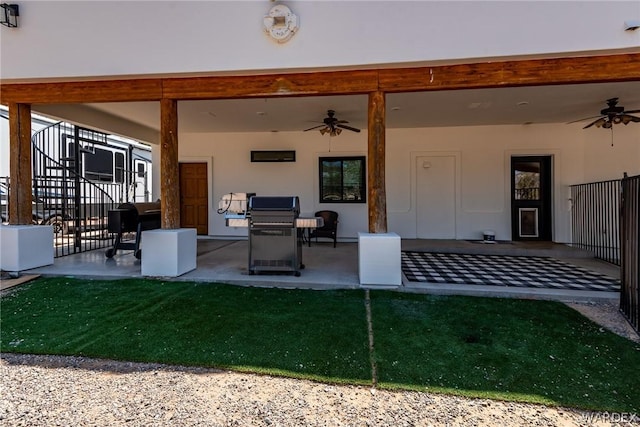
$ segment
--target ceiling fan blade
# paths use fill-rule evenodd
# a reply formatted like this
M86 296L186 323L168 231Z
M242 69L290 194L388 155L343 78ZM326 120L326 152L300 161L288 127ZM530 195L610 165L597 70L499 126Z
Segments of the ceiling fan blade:
M624 111L623 114L629 114L640 113L640 109L636 110Z
M342 128L355 132L360 132L360 129L354 128L354 127L343 125L345 124L338 124L340 123L336 124L337 127Z
M304 130L304 132L311 130L317 129L327 126L324 124L316 126L315 126Z
M621 117L621 122L626 125L631 122L636 122L636 123L640 122L640 117L633 116L628 114L623 114Z
M602 117L597 120L591 123L584 127L582 128L585 129L586 129L594 125L596 125L598 128L603 126L606 122L606 117Z
M588 120L601 117L600 115L596 115L598 116L593 116L580 119L565 123L567 124L571 124L576 123L582 121Z

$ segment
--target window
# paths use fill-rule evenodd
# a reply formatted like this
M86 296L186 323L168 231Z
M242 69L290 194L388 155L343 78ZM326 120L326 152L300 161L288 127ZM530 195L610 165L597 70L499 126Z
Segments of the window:
M296 158L295 151L291 150L281 150L279 151L251 151L251 162L295 162Z
M125 167L124 163L125 161L124 154L122 153L116 153L118 152L114 153L115 167L115 182L118 183L123 183L124 181L124 177Z
M114 163L113 158L113 152L99 148L95 148L95 152L93 154L89 153L84 153L84 159L85 177L90 180L108 182L113 182L114 175L113 170Z
M359 157L319 157L320 188L320 203L366 203L366 163L364 155Z

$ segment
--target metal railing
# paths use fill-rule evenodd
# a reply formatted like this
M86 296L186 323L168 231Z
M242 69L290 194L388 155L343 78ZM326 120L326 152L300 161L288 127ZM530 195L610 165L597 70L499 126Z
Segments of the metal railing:
M88 180L81 175L80 165L81 153L84 148L94 143L106 143L106 135L101 133L64 123L56 123L41 130L32 137L33 210L34 222L54 226L54 256L58 257L112 246L114 237L107 232L108 210L115 208L125 195L121 184L93 182Z
M571 202L572 246L587 250L593 253L595 257L620 266L620 235L619 212L621 189L621 180L615 180L605 181L575 185L571 186Z
M640 214L640 175L628 178L625 173L622 183L622 200L620 212L621 222L622 260L621 265L621 288L620 309L635 329L640 332Z

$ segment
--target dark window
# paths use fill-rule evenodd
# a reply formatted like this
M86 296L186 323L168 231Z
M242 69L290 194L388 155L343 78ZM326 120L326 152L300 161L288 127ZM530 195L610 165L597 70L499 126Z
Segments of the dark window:
M145 170L145 164L140 162L141 163L137 163L137 176L140 178L144 178L145 176L146 171Z
M124 154L122 153L114 153L115 157L115 182L120 183L124 182Z
M319 159L320 187L320 203L366 203L366 161L364 156L359 157L323 157Z
M295 151L291 150L287 150L285 151L281 150L279 151L251 151L251 162L295 162L296 158Z
M112 182L113 180L113 152L111 151L95 148L95 153L85 153L84 157L85 177L90 180Z

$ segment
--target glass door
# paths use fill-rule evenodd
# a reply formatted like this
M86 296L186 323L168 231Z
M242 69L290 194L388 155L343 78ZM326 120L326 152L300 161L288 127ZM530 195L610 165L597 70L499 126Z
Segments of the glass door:
M511 158L511 180L512 230L512 240L551 240L552 236L551 199L551 156L523 156Z

